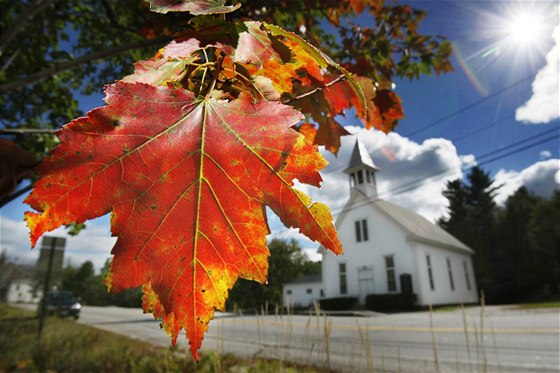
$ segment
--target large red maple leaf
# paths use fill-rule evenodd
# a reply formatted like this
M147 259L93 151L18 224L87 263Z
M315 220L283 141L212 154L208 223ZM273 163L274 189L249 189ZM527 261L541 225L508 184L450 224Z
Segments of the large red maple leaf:
M144 285L144 310L163 320L163 326L174 342L181 328L185 328L195 359L215 309L223 309L228 291L239 277L266 282L268 250L266 246L267 224L264 206L269 206L287 227L299 227L301 232L337 254L342 252L328 207L320 203L313 203L307 195L293 188L293 179L317 186L321 180L318 171L327 165L317 149L290 127L302 120L302 115L292 108L277 102L254 102L247 93L231 100L195 96L192 92L171 85L157 87L142 83L119 82L106 88L107 106L94 110L65 126L57 135L61 142L42 163L38 171L42 176L26 202L41 213L27 212L26 217L33 245L43 233L72 222L80 222L112 212L111 233L117 237L108 283L113 292Z

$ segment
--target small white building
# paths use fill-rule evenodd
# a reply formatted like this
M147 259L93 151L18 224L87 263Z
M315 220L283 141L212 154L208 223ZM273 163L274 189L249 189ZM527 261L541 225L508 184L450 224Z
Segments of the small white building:
M12 282L8 288L7 297L7 302L12 303L39 303L42 295L42 291L38 291L34 288L32 280L28 279L20 279Z
M363 145L358 141L355 146L348 167L345 171L349 176L351 191L349 199L335 223L344 251L343 255L336 256L327 250L320 248L318 252L322 254L322 294L324 298L355 297L364 305L367 296L371 294L387 294L416 293L417 306L478 303L478 297L472 261L473 250L439 227L416 213L381 199L377 198L376 175L377 168ZM315 297L302 298L303 294L298 294L298 302L303 305L312 301Z
M313 275L303 276L298 278L292 282L288 283L283 286L283 305L290 308L308 308L313 306L314 302L318 302L319 299L323 297L322 280L321 274L317 275Z

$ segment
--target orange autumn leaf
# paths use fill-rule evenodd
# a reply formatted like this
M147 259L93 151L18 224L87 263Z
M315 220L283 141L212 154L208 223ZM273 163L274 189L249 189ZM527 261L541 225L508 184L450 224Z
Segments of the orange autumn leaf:
M40 179L26 202L39 212L26 212L33 245L43 233L72 222L81 222L112 212L111 231L118 239L112 252L114 256L107 282L113 292L144 285L143 309L161 319L163 327L175 342L180 329L185 329L195 359L215 309L223 309L228 291L239 277L266 283L268 251L265 238L269 231L264 206L270 207L287 227L298 227L302 233L337 254L342 252L328 207L320 203L313 203L307 195L293 188L294 180L318 186L321 180L318 171L328 164L316 149L292 128L303 116L292 108L277 102L254 102L247 93L231 100L202 97L182 88L123 82L106 88L106 106L93 110L85 117L74 120L57 133L61 143L39 167Z
M188 12L195 15L220 14L233 12L239 8L241 4L237 4L234 6L227 6L225 0L146 0L150 5L150 10L157 13L180 12Z
M354 76L355 81L358 83L365 98L366 106L363 106L363 100L355 95L352 89L348 83L344 81L325 88L324 92L325 98L334 115L343 114L344 110L353 106L356 108L357 115L368 129L375 128L384 132L388 133L396 127L398 120L404 118L404 114L400 98L393 92L387 89L376 89L371 79L360 76Z

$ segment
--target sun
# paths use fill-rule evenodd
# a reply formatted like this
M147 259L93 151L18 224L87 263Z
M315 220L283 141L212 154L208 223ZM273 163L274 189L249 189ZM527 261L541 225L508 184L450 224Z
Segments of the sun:
M538 15L527 12L512 14L511 17L504 23L504 32L506 36L511 42L526 45L531 45L539 42L539 41L543 36L543 20Z

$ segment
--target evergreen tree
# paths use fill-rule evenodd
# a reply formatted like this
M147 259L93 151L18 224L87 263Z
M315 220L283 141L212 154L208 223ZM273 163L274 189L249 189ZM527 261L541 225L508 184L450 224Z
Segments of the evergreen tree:
M541 199L530 194L526 188L522 187L509 197L504 208L499 214L498 227L499 238L496 243L496 254L500 259L494 275L495 286L501 303L512 303L530 300L533 292L539 285L535 282L538 270L537 264L541 259L535 256L531 247L528 230L533 214L536 205L541 203Z
M499 268L499 258L495 249L496 237L496 212L497 208L494 199L496 191L499 187L493 187L494 182L487 173L475 165L467 176L467 182L458 179L447 183L447 187L443 194L449 201L449 217L440 219L439 223L445 229L460 240L472 248L475 252L473 259L477 283L480 289L484 291L487 298L490 302L497 301L497 292L494 281L494 271Z
M546 300L560 300L560 191L557 190L551 198L547 200L542 200L534 206L534 210L528 225L528 232L531 251L530 255L537 259L534 265L534 275L533 279L534 283L531 300L539 301Z

